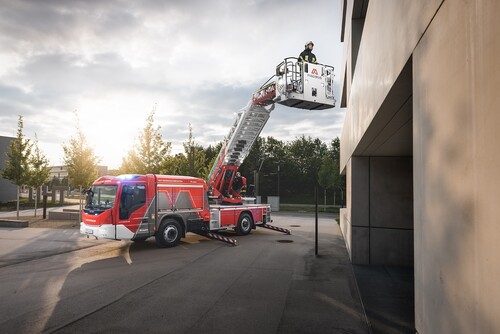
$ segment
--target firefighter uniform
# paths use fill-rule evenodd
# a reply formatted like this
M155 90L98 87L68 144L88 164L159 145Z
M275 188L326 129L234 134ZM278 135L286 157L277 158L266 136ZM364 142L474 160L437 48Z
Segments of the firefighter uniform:
M312 53L312 49L314 45L312 42L312 41L308 42L307 42L305 46L305 50L300 53L299 58L299 62L303 62L316 63L317 61L316 56Z

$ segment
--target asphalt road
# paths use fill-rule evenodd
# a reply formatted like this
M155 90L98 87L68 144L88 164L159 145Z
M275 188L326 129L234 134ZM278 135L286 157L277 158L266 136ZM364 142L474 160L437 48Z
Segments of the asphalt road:
M28 228L20 229L0 228L0 326L2 333L121 333L125 332L176 333L369 333L344 243L337 224L331 216L320 217L319 257L314 256L314 215L308 215L279 213L274 216L275 225L291 229L292 236L261 228L253 231L251 235L239 237L229 232L225 235L238 239L239 246L235 247L189 233L176 248L158 249L153 238L141 244L130 242L87 239L74 230Z

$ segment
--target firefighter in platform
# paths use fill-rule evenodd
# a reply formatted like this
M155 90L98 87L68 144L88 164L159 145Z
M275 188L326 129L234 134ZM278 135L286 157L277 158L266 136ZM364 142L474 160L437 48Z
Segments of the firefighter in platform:
M309 42L306 42L304 51L301 52L299 56L299 60L297 61L302 62L317 63L317 61L316 57L312 52L312 51L314 47L314 43L311 41L307 41Z

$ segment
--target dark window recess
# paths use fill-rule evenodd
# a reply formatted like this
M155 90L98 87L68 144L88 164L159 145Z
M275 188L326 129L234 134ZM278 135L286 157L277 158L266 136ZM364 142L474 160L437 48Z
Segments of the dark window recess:
M146 190L144 185L124 185L122 191L120 200L119 217L121 219L128 219L133 212L143 206L146 202Z

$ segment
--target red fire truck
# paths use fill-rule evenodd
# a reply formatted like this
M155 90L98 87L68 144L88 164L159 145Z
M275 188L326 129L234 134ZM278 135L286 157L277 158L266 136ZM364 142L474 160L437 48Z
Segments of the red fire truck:
M96 180L87 195L88 199L86 206L82 213L80 232L89 236L116 239L125 239L142 242L153 235L160 247L171 247L176 245L189 231L236 245L236 241L216 233L221 230L234 229L238 235L246 235L259 226L286 233L288 230L270 225L270 206L263 204L244 204L255 200L242 197L239 192L233 185L238 169L250 151L274 108L274 103L279 103L287 106L311 110L332 108L336 104L333 95L333 67L327 65L302 63L298 62L296 58L287 58L276 67L276 75L255 92L246 107L237 113L236 119L209 174L207 182L202 179L187 176L147 175L104 176ZM209 199L217 203L209 205Z
M138 241L142 241L154 235L158 245L162 247L174 247L187 232L193 232L234 244L235 240L212 233L224 229L234 229L238 235L246 235L257 226L263 226L270 222L270 207L266 205L209 205L207 193L208 188L204 180L198 178L183 176L173 176L148 174L138 175L104 176L95 181L90 191L88 204L82 213L81 233L97 237Z

